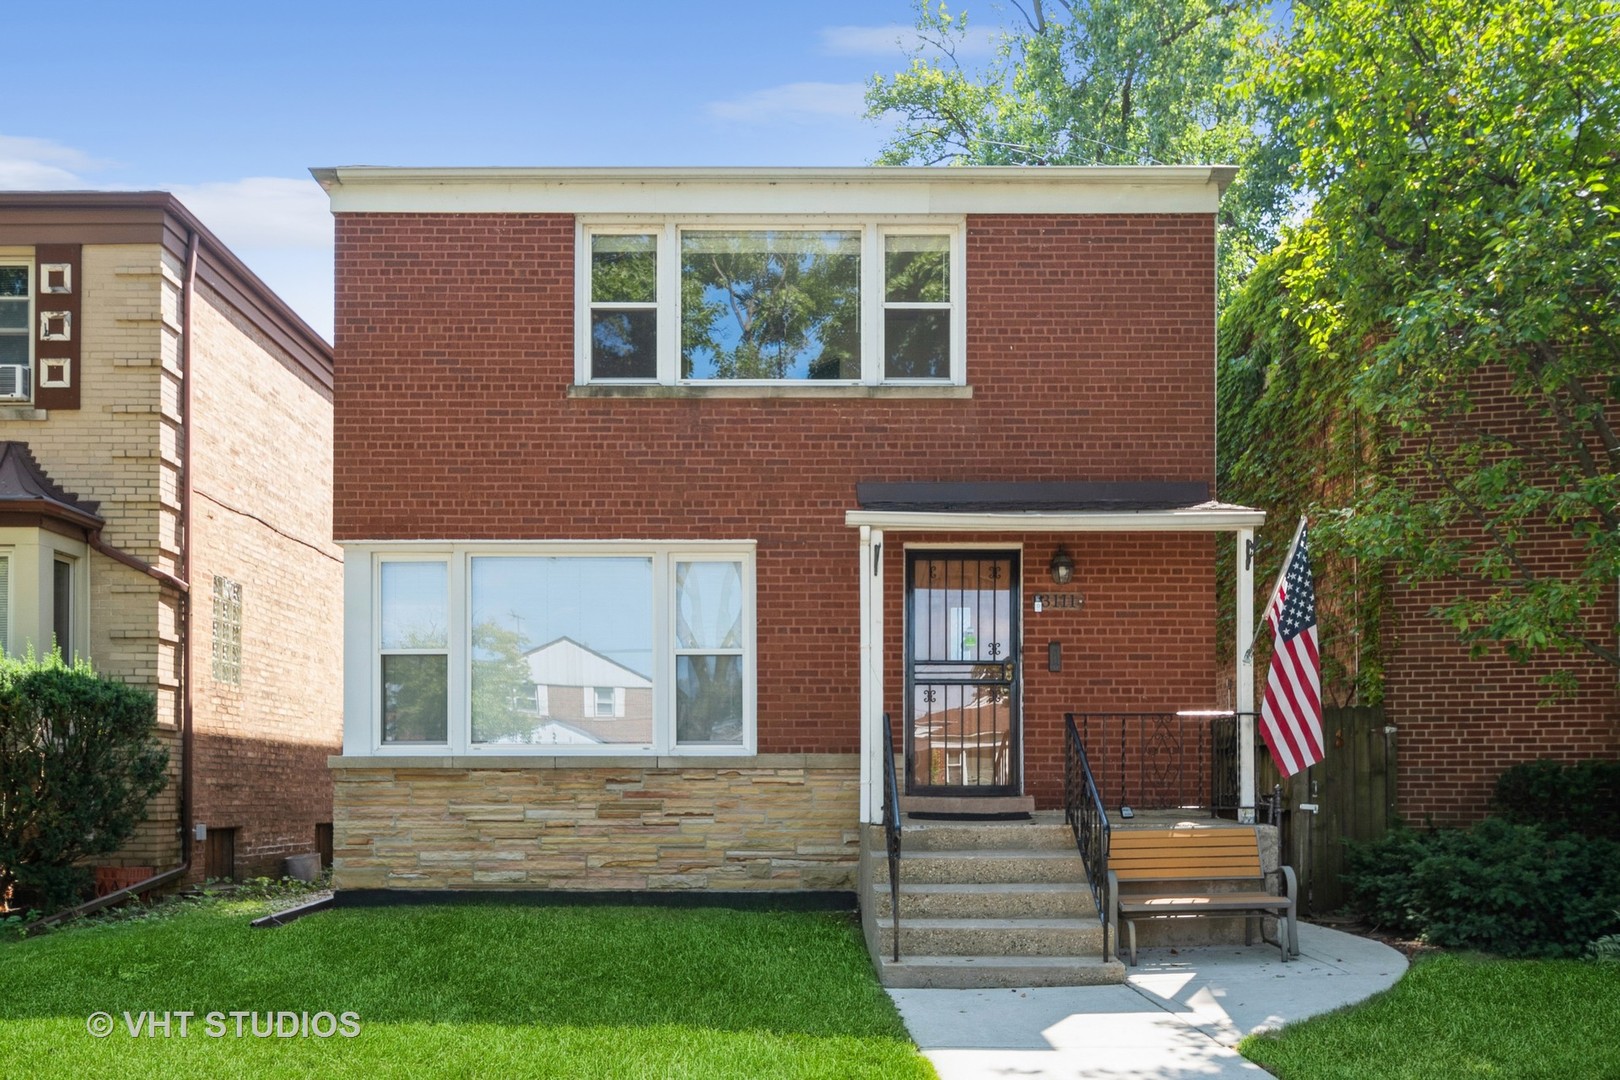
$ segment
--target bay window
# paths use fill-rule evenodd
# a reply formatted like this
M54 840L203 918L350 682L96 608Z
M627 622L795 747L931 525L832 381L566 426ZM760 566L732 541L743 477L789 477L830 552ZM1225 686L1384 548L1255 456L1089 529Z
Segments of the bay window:
M959 222L889 220L845 223L804 220L728 223L722 218L687 221L585 221L579 226L579 382L698 386L734 384L965 385L963 232Z
M351 660L371 669L364 694L348 694L347 753L635 754L752 752L754 742L753 549L751 543L613 542L593 543L374 545L351 553L350 599L370 610L370 634L350 638ZM368 722L354 724L361 709Z

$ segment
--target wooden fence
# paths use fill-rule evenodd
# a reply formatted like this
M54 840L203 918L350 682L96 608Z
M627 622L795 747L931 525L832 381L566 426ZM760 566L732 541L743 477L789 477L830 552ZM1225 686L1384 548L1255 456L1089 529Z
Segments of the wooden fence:
M1263 796L1280 782L1283 790L1282 860L1295 868L1300 880L1301 914L1328 915L1338 911L1348 899L1342 876L1347 865L1345 841L1366 842L1382 836L1391 825L1395 814L1397 745L1396 728L1387 722L1382 708L1370 707L1327 708L1324 717L1325 756L1322 762L1281 782L1268 755L1262 753L1258 789Z

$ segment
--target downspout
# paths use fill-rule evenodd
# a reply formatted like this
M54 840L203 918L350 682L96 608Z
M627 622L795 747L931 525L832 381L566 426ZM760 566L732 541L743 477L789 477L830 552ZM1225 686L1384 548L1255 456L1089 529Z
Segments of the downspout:
M180 533L177 566L179 579L187 584L191 581L193 466L192 446L193 380L192 350L195 285L200 236L196 228L188 228L188 244L182 290L181 335L179 346L181 369L181 420ZM181 800L180 804L182 868L189 872L192 862L194 797L193 784L193 754L192 597L188 586L179 595L180 644L179 669L181 704Z

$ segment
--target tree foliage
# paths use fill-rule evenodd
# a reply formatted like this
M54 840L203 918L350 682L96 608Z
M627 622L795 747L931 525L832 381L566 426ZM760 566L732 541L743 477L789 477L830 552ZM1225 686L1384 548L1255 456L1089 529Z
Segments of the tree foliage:
M1241 172L1221 206L1220 265L1223 296L1231 291L1274 240L1277 224L1287 210L1286 171L1293 155L1286 144L1257 124L1257 98L1236 88L1258 61L1265 28L1262 4L1240 0L1168 0L1151 4L1122 0L1032 0L1018 7L1025 21L1002 34L993 59L980 70L960 60L970 33L969 16L925 1L917 9L918 46L906 70L871 80L866 97L870 117L895 119L898 129L877 160L882 164L1237 164Z
M77 864L83 859L117 851L145 818L148 801L165 785L168 754L155 738L156 706L152 693L95 675L84 660L68 665L56 653L43 661L0 656L0 899L15 886L17 904L51 910L77 902L90 881L90 870Z
M1379 563L1366 561L1347 545L1334 515L1321 510L1353 505L1384 461L1371 424L1351 399L1352 365L1324 358L1322 351L1338 323L1334 304L1309 295L1326 273L1327 237L1313 224L1294 230L1285 244L1261 259L1250 279L1221 315L1217 395L1217 487L1225 499L1266 509L1272 526L1257 534L1257 583L1269 591L1300 515L1313 515L1312 561L1317 593L1324 699L1335 704L1376 704L1382 696L1381 622L1384 588ZM1220 597L1231 597L1236 578L1231 558L1219 562ZM1223 620L1232 621L1234 610L1223 603ZM1217 638L1224 645L1233 639L1228 631Z
M1592 607L1611 596L1620 566L1620 443L1614 428L1620 369L1620 211L1607 185L1620 168L1620 7L1610 0L1435 0L1422 4L1334 0L1298 5L1293 39L1258 82L1281 106L1278 127L1301 145L1301 179L1316 200L1308 220L1277 255L1277 272L1251 277L1242 306L1267 309L1305 386L1289 391L1278 351L1270 355L1260 405L1279 408L1287 398L1328 400L1377 428L1377 481L1332 496L1327 504L1354 508L1343 520L1325 519L1324 536L1367 558L1389 560L1406 582L1445 581L1461 584L1436 611L1481 651L1496 642L1519 661L1553 650L1620 667L1612 624L1598 625ZM1276 417L1272 468L1284 468L1324 419L1319 408ZM1550 544L1576 553L1560 564L1539 556ZM1362 453L1340 444L1332 454Z

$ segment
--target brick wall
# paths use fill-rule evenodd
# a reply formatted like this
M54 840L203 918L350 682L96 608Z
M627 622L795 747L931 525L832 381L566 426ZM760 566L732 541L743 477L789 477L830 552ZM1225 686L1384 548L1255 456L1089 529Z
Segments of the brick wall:
M281 854L315 849L314 823L331 821L328 756L340 743L341 554L330 540L330 402L281 362L275 346L200 283L194 313L194 426L193 645L196 820L238 829L237 857L242 873L279 873ZM179 568L182 398L180 357L182 261L156 244L91 245L82 252L80 410L0 410L0 438L26 441L51 479L85 500L99 500L106 542L174 574ZM180 862L179 611L174 597L154 580L99 554L89 553L84 647L99 672L157 692L160 737L170 751L170 785L155 797L134 840L106 863L167 868ZM211 592L215 572L245 585L243 684L223 689L211 679ZM193 877L204 873L198 844Z
M214 829L234 827L237 873L279 875L283 856L315 850L315 825L332 821L332 784L326 760L341 743L341 551L330 541L331 405L302 372L282 362L278 348L201 283L194 315L193 526L195 819ZM243 586L240 683L216 679L213 669L212 589L217 574ZM203 844L193 843L193 862L199 875L203 870Z
M1390 580L1384 634L1386 711L1399 730L1398 803L1400 813L1414 823L1464 824L1484 816L1497 777L1511 765L1543 757L1567 761L1620 756L1620 697L1615 669L1581 656L1547 657L1530 664L1515 663L1498 647L1475 660L1448 625L1427 612L1462 595L1486 597L1488 587L1456 581L1409 586ZM1547 419L1529 416L1503 386L1480 383L1472 388L1476 407L1469 422L1531 444L1553 433ZM1529 529L1521 553L1537 575L1574 576L1580 556L1566 529L1547 528L1538 536ZM1616 590L1612 586L1589 614L1595 639L1615 648ZM1559 667L1575 672L1581 689L1574 697L1553 701L1543 677ZM1544 448L1554 459L1563 455L1561 446Z
M981 216L969 218L967 242L967 371L972 400L596 399L567 397L574 370L574 222L568 215L337 214L336 527L337 539L583 539L633 537L756 540L759 746L761 753L854 752L859 746L857 538L842 522L859 480L1213 480L1214 224L1208 215ZM1064 673L1027 672L1031 785L1044 804L1055 799L1064 707L1183 708L1214 703L1213 540L1207 537L1064 537L1081 568L1077 581L1091 598L1082 612L1042 614L1025 633L1030 648L1054 632L1068 638ZM1027 548L1026 614L1056 540L1035 538ZM890 590L901 588L900 536L888 545ZM898 656L898 591L889 600L890 656Z
M81 267L81 408L0 419L0 438L26 441L43 469L62 488L100 504L105 541L172 572L176 569L178 500L174 482L179 462L179 266L158 244L84 246ZM87 569L90 600L82 643L98 672L157 692L160 737L169 748L171 784L150 803L148 820L114 863L168 867L178 862L178 614L175 600L152 579L91 552Z

